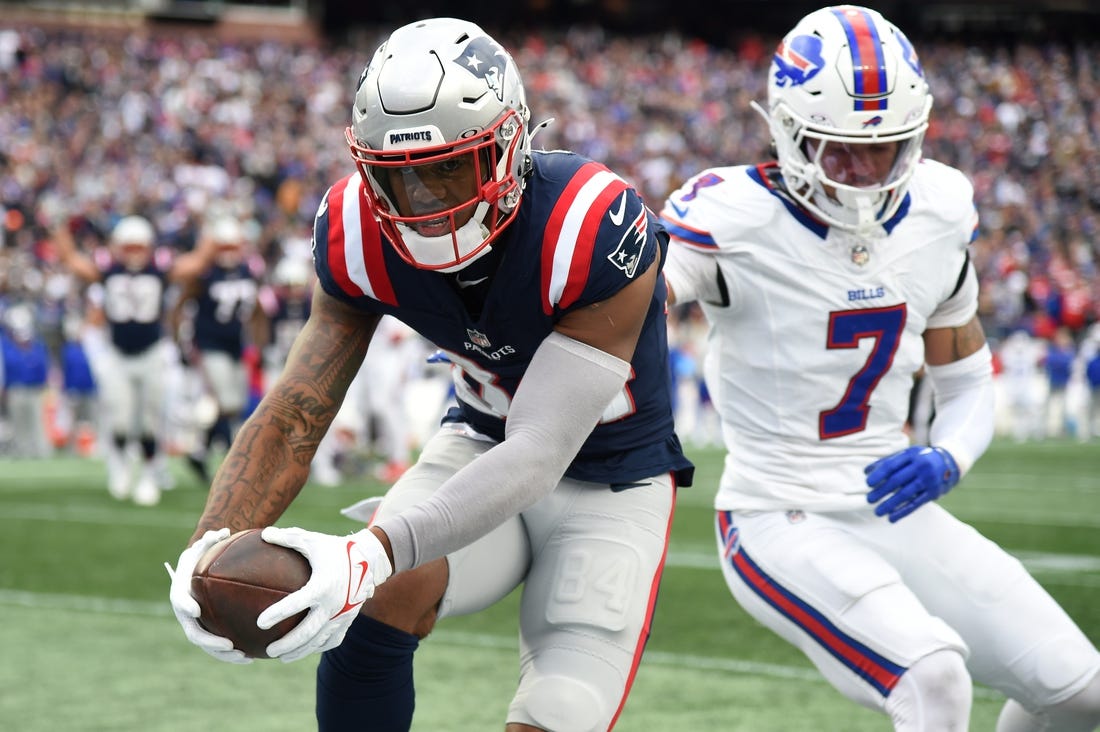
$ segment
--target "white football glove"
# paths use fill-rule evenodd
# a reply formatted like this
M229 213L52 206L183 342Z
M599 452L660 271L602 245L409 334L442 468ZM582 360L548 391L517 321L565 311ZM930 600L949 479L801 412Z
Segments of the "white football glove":
M251 663L252 659L234 647L229 639L209 633L199 625L200 608L197 602L191 594L191 580L196 564L206 551L219 541L229 536L231 532L227 527L217 531L209 530L197 541L182 552L174 570L166 561L165 566L171 579L170 600L177 619L180 623L188 640L219 660L232 663L243 664Z
M333 648L340 644L363 603L373 595L375 588L390 576L392 567L382 544L368 528L347 536L336 536L294 528L266 527L261 535L265 541L294 549L305 555L312 568L311 578L304 587L270 606L257 618L257 626L268 629L306 609L308 613L300 623L283 637L271 643L266 650L268 656L289 662Z

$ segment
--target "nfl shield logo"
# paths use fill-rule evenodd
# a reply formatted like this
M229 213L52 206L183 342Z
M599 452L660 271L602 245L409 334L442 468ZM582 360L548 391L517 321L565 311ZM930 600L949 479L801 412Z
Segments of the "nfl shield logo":
M475 329L467 329L468 336L472 343L483 348L487 348L491 345L490 341L486 335Z
M855 245L850 249L851 259L852 262L861 267L867 264L870 258L870 254L868 248L863 245Z

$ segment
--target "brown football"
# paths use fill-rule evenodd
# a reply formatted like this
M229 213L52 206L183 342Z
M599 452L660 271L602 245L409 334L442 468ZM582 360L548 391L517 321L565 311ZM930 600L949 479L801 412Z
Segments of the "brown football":
M257 617L272 604L305 585L312 573L307 558L295 550L262 541L260 528L235 533L214 545L199 559L192 576L191 590L200 607L199 624L211 633L230 639L236 648L253 658L267 658L266 647L289 632L306 615L305 611L285 620L268 630L262 630L256 624Z

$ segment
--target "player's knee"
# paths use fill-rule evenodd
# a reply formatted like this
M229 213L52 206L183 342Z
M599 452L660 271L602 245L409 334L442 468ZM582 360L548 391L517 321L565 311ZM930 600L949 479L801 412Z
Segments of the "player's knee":
M439 605L447 585L448 571L445 560L437 560L410 571L396 574L377 588L375 595L364 604L364 613L381 622L417 636L422 639L431 632L438 617Z
M1100 726L1100 673L1096 673L1089 684L1079 692L1061 702L1038 710L1036 716L1047 724L1047 728L1061 730L1068 732L1089 732Z
M972 700L972 681L961 654L954 650L943 649L930 654L920 659L905 672L885 703L884 709L892 719L895 729L899 732L911 730L967 730Z
M561 675L549 675L538 678L528 689L525 710L530 717L528 722L539 728L547 730L568 730L572 732L590 732L598 728L600 721L605 718L605 711L599 693L581 680Z

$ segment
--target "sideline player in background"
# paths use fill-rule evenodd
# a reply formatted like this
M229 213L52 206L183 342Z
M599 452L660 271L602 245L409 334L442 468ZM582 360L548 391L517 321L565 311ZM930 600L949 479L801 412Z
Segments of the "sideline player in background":
M214 481L206 509L175 570L170 599L188 638L223 661L246 661L226 640L200 630L189 580L199 555L229 532L275 524L303 486L314 453L362 362L381 316L394 315L449 354L458 403L412 467L388 491L369 528L341 538L301 529L265 528L264 540L302 550L314 568L310 583L261 614L262 627L310 608L301 625L268 647L269 655L291 661L324 650L317 676L317 715L321 730L409 730L414 707L412 654L440 617L476 612L502 599L522 583L519 685L507 714L507 730L607 730L620 715L645 643L667 548L676 486L689 484L693 468L680 449L670 407L664 284L659 276L667 238L634 189L605 167L570 152L531 152L530 116L518 70L509 54L473 23L443 17L402 26L378 49L359 81L347 136L358 170L329 188L317 214L314 239L319 284L310 316L281 377L240 432Z
M932 101L917 56L904 35L875 11L843 5L812 12L779 44L769 73L767 117L779 164L714 168L696 175L670 196L661 214L673 237L666 274L673 301L700 300L712 327L705 373L723 422L729 452L716 500L718 546L723 573L734 597L753 617L802 650L833 685L850 699L889 716L896 730L967 730L974 680L1009 696L996 730L1082 732L1100 724L1100 654L1068 616L1017 560L933 502L953 487L986 449L993 433L992 357L976 315L978 284L967 250L978 225L970 184L959 171L920 157ZM914 374L925 364L936 395L929 445L910 445L903 431Z
M155 249L155 230L147 218L133 214L120 219L112 229L106 250L96 250L92 256L79 251L68 225L59 225L52 232L61 262L86 283L101 283L100 297L110 341L91 361L104 409L108 411L110 435L103 442L108 471L108 490L119 501L130 497L138 505L153 506L161 500L155 464L160 452L160 434L164 421L164 376L167 359L163 329L166 284L197 276L215 254L209 245L171 259L169 251ZM139 443L142 459L135 482L129 455L130 441Z

